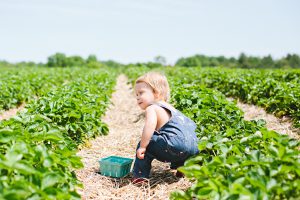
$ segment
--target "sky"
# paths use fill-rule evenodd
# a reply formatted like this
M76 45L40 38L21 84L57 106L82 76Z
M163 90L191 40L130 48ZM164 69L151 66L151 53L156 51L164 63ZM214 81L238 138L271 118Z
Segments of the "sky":
M157 55L164 56L169 64L174 64L178 58L200 54L215 56L238 57L241 52L254 56L261 56L272 55L275 59L283 57L288 53L300 54L300 1L295 0L174 0L29 0L0 0L0 60L5 60L11 62L29 61L40 62L47 62L47 58L57 52L64 53L68 56L79 55L85 58L92 53L100 60L113 60L123 63L145 62L152 61Z

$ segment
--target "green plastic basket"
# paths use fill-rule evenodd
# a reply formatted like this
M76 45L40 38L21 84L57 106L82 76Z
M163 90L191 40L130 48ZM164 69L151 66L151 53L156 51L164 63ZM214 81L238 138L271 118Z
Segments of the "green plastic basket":
M129 158L120 157L116 156L108 156L110 157L103 158L99 160L100 168L100 173L103 175L112 177L119 178L126 176L130 171L132 162L133 162L133 159Z

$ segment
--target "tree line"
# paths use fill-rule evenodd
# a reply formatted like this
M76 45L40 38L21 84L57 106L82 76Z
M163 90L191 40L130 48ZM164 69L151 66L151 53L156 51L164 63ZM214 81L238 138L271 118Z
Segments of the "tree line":
M48 58L48 62L47 60L46 66L51 67L72 67L76 66L78 67L85 66L93 68L104 67L102 66L116 67L120 65L120 64L116 62L111 60L105 61L99 61L96 56L97 55L89 55L86 60L80 56L66 56L65 54L61 53L57 53L49 57Z
M53 55L49 56L46 63L27 62L23 61L23 62L14 63L10 63L4 60L0 60L0 66L3 67L55 67L84 67L97 68L105 66L113 67L117 67L121 65L121 64L112 60L104 61L99 61L95 55L89 55L86 59L82 57L77 55L73 56L68 56L63 53L56 53Z
M266 56L262 57L252 56L248 56L242 52L238 58L221 56L215 56L197 55L186 57L181 58L176 61L175 66L190 67L200 66L201 67L216 67L243 68L300 68L300 59L299 55L295 54L286 54L288 55L279 59L273 59L271 55ZM151 68L166 66L167 64L166 58L162 56L156 56L153 61L149 62L141 62L124 65L120 63L116 62L112 60L104 61L99 61L95 55L90 55L85 59L80 56L67 56L63 53L57 53L48 57L47 63L21 62L13 64L5 61L0 61L0 66L4 66L8 67L15 66L19 67L28 66L32 67L35 66L58 67L73 67L75 66L80 67L82 66L87 67L96 68L104 66L115 67L123 66L128 67L133 66L145 66Z
M300 68L300 59L299 55L295 54L286 54L288 55L278 60L273 59L271 55L265 56L264 57L248 56L244 53L241 53L238 58L231 57L227 58L223 56L215 56L195 55L190 57L182 58L178 59L175 65L177 66L190 67L196 66L209 67L213 67L220 66L234 68Z

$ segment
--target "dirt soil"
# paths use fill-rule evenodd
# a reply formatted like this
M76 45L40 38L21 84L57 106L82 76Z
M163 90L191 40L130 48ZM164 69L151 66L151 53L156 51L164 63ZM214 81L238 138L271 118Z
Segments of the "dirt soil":
M169 164L160 162L156 160L153 161L151 174L150 183L141 187L132 184L130 181L132 174L120 179L106 177L99 174L99 166L98 159L113 155L131 158L135 158L135 151L137 143L140 139L144 123L144 116L142 111L138 108L132 88L127 82L126 76L120 75L117 80L115 91L112 96L112 103L102 120L108 124L110 130L108 136L100 136L91 142L89 147L84 148L78 152L84 164L84 168L75 172L78 178L82 182L85 188L78 190L84 200L91 199L169 199L170 192L176 189L186 189L191 186L191 182L183 178L178 178L174 175L175 171L169 169Z

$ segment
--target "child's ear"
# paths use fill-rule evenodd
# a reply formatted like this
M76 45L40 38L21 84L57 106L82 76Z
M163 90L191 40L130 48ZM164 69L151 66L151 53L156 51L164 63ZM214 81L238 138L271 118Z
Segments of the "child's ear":
M154 91L154 96L157 100L160 96L158 91Z

